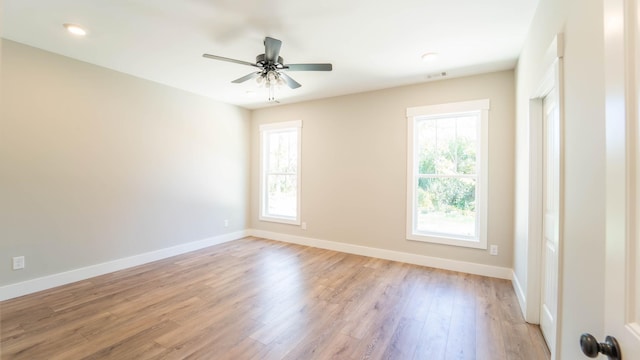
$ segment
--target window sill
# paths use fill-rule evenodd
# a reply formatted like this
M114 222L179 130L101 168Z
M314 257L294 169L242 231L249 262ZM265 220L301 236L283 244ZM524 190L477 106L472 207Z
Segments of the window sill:
M296 219L284 218L278 217L260 216L259 219L261 221L279 223L291 225L295 225L299 226L300 224L300 220Z
M486 241L470 239L443 236L429 235L421 235L410 233L412 234L407 234L406 238L407 240L424 242L447 245L463 247L479 249L487 249L487 245Z

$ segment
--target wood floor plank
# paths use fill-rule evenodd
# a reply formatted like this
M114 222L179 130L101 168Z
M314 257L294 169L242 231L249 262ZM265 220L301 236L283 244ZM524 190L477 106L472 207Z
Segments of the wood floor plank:
M153 341L154 338L171 330L179 327L179 325L171 321L165 320L150 327L134 335L96 351L82 359L93 360L109 358L127 360L137 360L143 358L148 358L167 350ZM79 358L69 356L69 354L63 354L62 358ZM91 351L90 346L87 350Z
M538 327L524 322L509 281L429 268L256 238L249 237L219 245L0 303L0 359L235 359L431 359L547 360L549 355Z
M535 359L550 359L551 355L549 349L546 345L544 338L540 330L539 326L531 324L527 324L528 331L533 345L533 353Z
M445 359L466 360L473 360L476 356L475 352L476 346L476 335L475 331L476 325L476 302L474 296L474 292L473 276L466 274L459 274L456 277L456 292L453 300L454 304L453 308L445 353Z
M432 294L432 277L420 267L414 267L410 272L410 277L413 287L411 295L408 297L398 325L390 343L384 353L383 358L388 359L413 359L417 348L418 344L422 343L422 335L433 297Z
M443 271L439 277L434 282L432 292L433 300L421 336L421 340L417 347L414 357L414 359L444 359L446 354L446 349L454 306L455 290L455 273L447 271Z
M493 279L480 277L476 284L476 359L481 360L509 360L506 356L503 329L501 325L502 319L502 314L499 310L499 300L494 291L492 285Z
M229 359L243 359L262 358L268 347L258 341L254 340L249 337L246 337L241 341L230 348L226 354Z

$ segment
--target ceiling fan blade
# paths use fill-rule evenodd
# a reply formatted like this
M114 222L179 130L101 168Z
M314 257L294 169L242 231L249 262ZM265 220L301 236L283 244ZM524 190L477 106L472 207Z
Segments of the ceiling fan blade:
M332 64L328 63L325 63L321 64L289 64L285 65L283 69L290 71L332 71Z
M268 62L276 63L278 59L282 43L280 40L268 37L266 37L264 41L265 49L265 60Z
M246 81L257 77L261 75L261 72L254 72L232 81L232 83L241 83Z
M279 74L284 80L291 89L295 89L301 87L301 84L300 84L296 81L286 74L281 72Z
M214 55L208 54L203 54L203 57L211 59L229 62L256 67L258 67L256 64L240 60L233 59Z

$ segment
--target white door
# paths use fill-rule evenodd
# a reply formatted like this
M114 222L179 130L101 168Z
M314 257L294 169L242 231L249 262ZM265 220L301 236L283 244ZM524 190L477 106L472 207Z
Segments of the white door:
M622 352L622 358L626 360L640 359L640 169L639 162L640 140L638 116L638 99L640 82L638 80L639 58L638 53L640 36L637 4L639 0L604 0L606 101L606 196L606 238L605 329L605 333L598 341L605 342L604 335L616 337Z
M558 255L559 233L559 138L559 116L556 92L552 90L543 100L543 132L544 136L543 157L543 238L542 261L542 279L540 319L540 327L550 349L555 349L558 283Z

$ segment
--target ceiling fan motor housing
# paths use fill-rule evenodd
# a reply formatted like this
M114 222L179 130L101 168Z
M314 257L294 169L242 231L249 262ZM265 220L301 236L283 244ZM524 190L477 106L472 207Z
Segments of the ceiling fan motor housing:
M256 57L256 64L266 69L273 67L273 69L282 69L284 66L284 61L282 57L278 55L277 62L267 62L265 54L261 54L257 56Z

